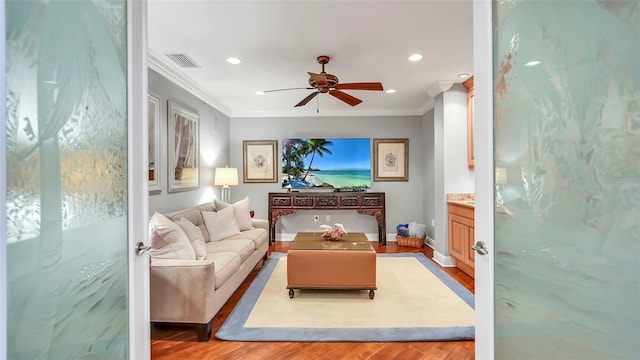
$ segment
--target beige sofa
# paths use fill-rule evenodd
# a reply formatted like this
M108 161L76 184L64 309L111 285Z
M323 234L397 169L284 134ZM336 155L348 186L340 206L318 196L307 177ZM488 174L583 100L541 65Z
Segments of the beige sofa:
M237 235L214 241L213 242L202 212L216 212L214 204L206 204L170 213L164 215L171 220L178 221L183 217L199 228L205 241L206 251L206 258L202 260L155 258L151 257L150 291L151 321L157 323L182 323L196 326L199 341L208 341L211 336L213 318L261 259L267 259L268 241L268 224L266 220L251 219L252 229L242 231Z

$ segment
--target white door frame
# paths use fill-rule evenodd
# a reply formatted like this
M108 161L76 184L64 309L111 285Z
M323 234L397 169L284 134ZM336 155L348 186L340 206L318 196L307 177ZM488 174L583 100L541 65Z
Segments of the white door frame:
M149 255L137 256L135 249L137 241L149 245L148 236L148 173L147 169L148 149L148 108L147 104L148 82L147 59L147 0L127 0L128 74L128 210L128 239L129 301L128 305L129 315L129 359L150 359L150 316L149 293Z
M494 340L494 212L493 160L494 156L493 133L493 114L492 15L492 0L474 0L473 6L474 80L474 148L475 170L475 240L485 242L489 254L475 256L475 312L476 318L475 341L475 351L476 359L495 359Z
M7 359L7 295L7 262L6 251L7 251L6 226L6 155L0 156L0 259L0 359ZM5 0L0 0L0 68L5 69L6 53L5 45L6 33L5 8L6 6ZM3 149L3 154L5 154L6 144L6 110L3 110L0 114L0 149ZM3 70L0 76L0 108L6 109L6 72Z
M148 201L148 184L146 167L147 141L147 100L147 9L146 0L127 0L128 68L128 204L129 228L128 238L130 243L128 259L129 269L129 358L134 359L150 359L149 272L149 256L138 257L135 253L135 245L139 240L147 243ZM7 241L6 235L6 156L0 156L0 193L0 230L0 289L7 289L6 264ZM0 291L0 359L7 358L7 304L6 291ZM0 68L5 68L6 53L5 48L6 31L5 16L6 0L0 0ZM2 111L0 117L0 148L6 149L6 111ZM6 74L4 70L0 76L0 106L5 109L5 94Z

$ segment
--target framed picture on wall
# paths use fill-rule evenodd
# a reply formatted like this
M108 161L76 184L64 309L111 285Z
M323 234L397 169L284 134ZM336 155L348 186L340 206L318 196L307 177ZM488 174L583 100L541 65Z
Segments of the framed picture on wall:
M382 182L385 181L408 181L409 177L408 173L409 139L373 139L374 151L374 181Z
M253 141L245 140L243 143L243 183L271 183L278 182L277 175L277 140L269 140Z
M191 190L199 188L199 117L196 113L192 112L173 102L168 101L168 137L167 141L168 153L168 175L169 183L168 188L169 192L174 192Z
M159 129L160 125L159 114L159 107L160 101L158 97L148 94L148 184L149 194L152 195L161 193L160 172L159 155L160 151L160 133Z

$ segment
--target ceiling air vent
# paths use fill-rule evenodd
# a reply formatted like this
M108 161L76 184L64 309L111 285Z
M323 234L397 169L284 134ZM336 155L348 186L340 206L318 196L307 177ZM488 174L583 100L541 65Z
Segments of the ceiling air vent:
M198 68L202 67L198 64L186 54L183 54L178 53L174 54L166 54L167 58L168 57L180 66L180 67L185 68Z

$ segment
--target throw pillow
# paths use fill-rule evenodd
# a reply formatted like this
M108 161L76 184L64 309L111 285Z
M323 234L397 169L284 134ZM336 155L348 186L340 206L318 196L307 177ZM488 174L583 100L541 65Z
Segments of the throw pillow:
M195 259L195 253L186 234L179 225L175 223L162 214L155 212L151 219L149 224L151 241L150 248L150 256L155 258L178 259Z
M205 225L209 234L211 241L218 241L241 233L236 220L233 207L228 207L216 212L203 211L202 213Z
M249 230L253 228L250 212L249 202L249 198L245 196L245 199L239 201L232 204L225 203L214 199L214 205L218 211L225 208L233 206L235 215L240 231Z
M203 260L206 258L207 252L204 238L200 229L190 221L183 217L178 221L178 224L186 234L195 253L196 260Z

